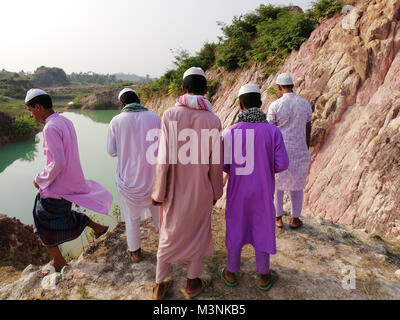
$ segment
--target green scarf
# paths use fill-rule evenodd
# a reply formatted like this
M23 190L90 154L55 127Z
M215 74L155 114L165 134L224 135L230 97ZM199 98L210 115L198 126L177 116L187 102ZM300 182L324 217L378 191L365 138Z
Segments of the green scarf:
M138 103L133 103L128 105L127 105L120 111L123 112L138 112L147 111L149 110L142 105Z

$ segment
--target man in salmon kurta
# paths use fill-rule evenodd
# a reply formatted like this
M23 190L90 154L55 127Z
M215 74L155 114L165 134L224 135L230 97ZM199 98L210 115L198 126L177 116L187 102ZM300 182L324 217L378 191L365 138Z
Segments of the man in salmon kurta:
M223 193L222 163L222 150L220 133L221 129L221 123L218 117L213 114L210 102L203 97L207 90L207 83L203 69L193 67L186 71L183 78L183 96L179 97L175 106L165 111L162 120L162 130L157 164L154 177L152 197L154 205L162 205L158 253L157 258L156 282L153 292L153 299L158 300L163 298L170 284L169 276L171 263L180 261L188 263L187 270L187 283L186 288L181 290L185 297L189 299L201 293L211 282L211 277L203 274L203 258L213 252L213 243L211 229L211 214L213 206Z
M246 84L239 90L239 99L242 112L240 113L238 122L230 127L223 133L224 147L224 171L229 175L227 191L226 218L226 229L227 267L219 271L222 279L228 286L233 287L238 285L235 274L240 270L241 250L244 245L250 244L255 248L256 266L261 278L256 286L264 291L269 290L277 278L276 274L270 272L270 254L276 254L275 225L275 210L273 201L275 186L275 173L288 169L289 161L282 135L279 129L266 121L266 116L260 108L262 104L260 90L256 84Z

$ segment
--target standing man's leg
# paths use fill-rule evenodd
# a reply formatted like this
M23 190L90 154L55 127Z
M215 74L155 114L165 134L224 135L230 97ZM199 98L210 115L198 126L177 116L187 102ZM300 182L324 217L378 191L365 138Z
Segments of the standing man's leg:
M284 191L278 190L276 190L274 196L274 203L276 214L276 226L279 228L283 228L283 222L282 218L283 214L283 205Z
M270 256L269 254L265 252L261 252L256 250L255 252L256 258L256 266L257 270L260 275L259 285L263 287L267 286L269 285L271 281L270 268Z
M142 261L143 258L141 253L140 242L141 241L140 234L140 225L141 219L133 216L131 212L130 214L125 215L126 229L126 233L128 249L130 255L133 260L133 261L138 262Z
M227 266L224 271L223 275L228 282L232 285L236 285L237 280L235 272L239 272L240 268L241 254L241 248L237 250L227 250Z
M153 289L153 293L152 298L154 300L162 300L167 291L170 285L171 281L166 279L169 277L170 269L171 264L169 263L164 262L160 261L161 260L157 258L156 277L156 283Z
M292 213L291 211L292 219L290 226L292 229L296 229L300 227L302 225L302 221L299 219L301 215L303 202L303 190L298 190L300 191L290 191L290 195L292 207Z
M128 250L128 254L134 262L139 262L143 260L140 247L140 225L141 219L135 215L135 209L127 202L123 196L119 194L119 199L121 214L121 218L123 215L125 222L125 230L127 241Z
M150 210L155 227L157 233L159 230L160 215L160 211L159 207L151 205L150 208Z
M198 290L202 286L200 278L203 272L203 267L204 263L202 258L201 260L188 262L187 269L187 280L186 291L189 292L193 292Z

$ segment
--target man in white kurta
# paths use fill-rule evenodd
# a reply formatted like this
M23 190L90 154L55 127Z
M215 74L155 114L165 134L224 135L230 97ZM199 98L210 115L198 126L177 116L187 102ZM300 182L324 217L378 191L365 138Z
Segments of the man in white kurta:
M271 104L268 111L267 120L270 124L276 125L280 130L282 134L289 158L289 166L288 170L276 174L276 183L274 200L276 212L276 223L277 227L282 228L283 202L284 191L289 191L292 205L292 218L289 226L293 229L299 228L302 224L300 217L302 209L303 197L303 190L306 184L311 158L308 147L311 128L312 110L310 104L307 100L296 95L293 91L293 79L290 74L284 73L279 75L276 83L277 85L280 98Z
M148 133L155 130L160 130L161 124L161 120L159 116L153 112L149 111L141 105L136 93L133 89L127 88L120 91L119 98L123 107L121 113L113 118L109 125L107 150L110 155L118 158L116 178L116 182L119 198L121 216L121 220L125 222L128 248L128 253L134 261L142 261L140 245L140 222L152 216L156 228L158 231L159 219L159 209L152 205L151 196L155 164L148 160L146 155L148 150L153 153L153 157L157 157L157 147L152 139L146 139Z

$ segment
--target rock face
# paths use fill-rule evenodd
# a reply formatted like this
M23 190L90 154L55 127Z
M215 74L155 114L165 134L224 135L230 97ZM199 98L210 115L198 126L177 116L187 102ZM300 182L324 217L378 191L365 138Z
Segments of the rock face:
M13 267L17 270L23 270L27 265L32 264L40 265L49 261L50 261L50 257L46 250L39 242L38 238L33 232L32 227L24 225L17 218L10 218L4 215L0 215L0 266L9 266Z
M305 193L305 203L310 211L310 215L368 230L386 237L396 238L400 236L400 79L400 0L378 1L362 1L355 3L355 11L323 21L297 52L293 52L279 72L289 72L295 77L296 93L309 100L313 107L312 153L312 163ZM229 72L218 70L209 71L207 77L219 85L212 99L214 110L221 120L224 128L235 122L239 112L237 95L241 85L249 82L258 84L262 88L263 110L267 112L269 104L276 99L272 91L277 75L266 76L262 71L262 66L254 65L248 69ZM163 102L159 99L149 101L148 106L160 112L174 103L169 97ZM350 25L345 21L351 13ZM224 206L224 198L217 205Z
M13 118L10 116L2 112L0 112L0 145L9 142L14 136L14 131L12 126L13 122Z
M120 107L120 103L118 99L118 95L122 88L117 88L113 89L109 89L103 90L84 98L80 101L81 109L86 110L95 109L99 110L100 109L117 109ZM135 86L129 86L133 89L137 89L137 85Z

